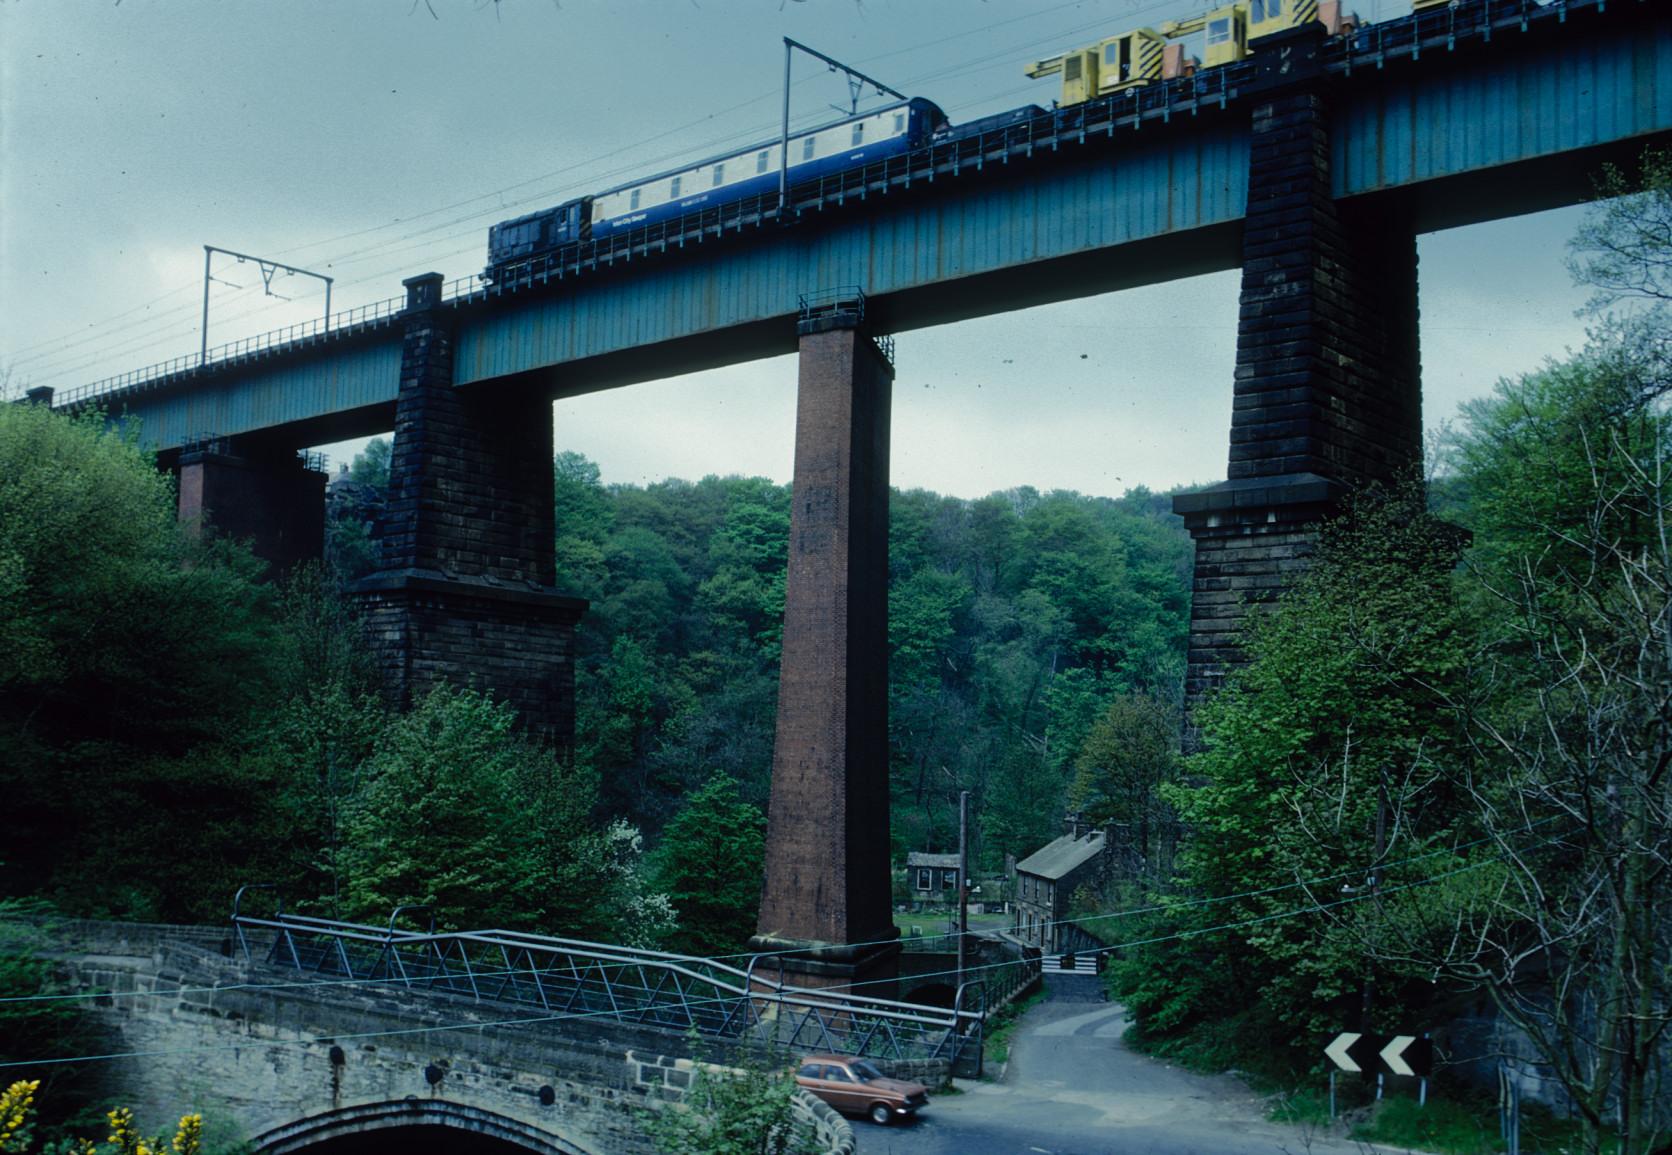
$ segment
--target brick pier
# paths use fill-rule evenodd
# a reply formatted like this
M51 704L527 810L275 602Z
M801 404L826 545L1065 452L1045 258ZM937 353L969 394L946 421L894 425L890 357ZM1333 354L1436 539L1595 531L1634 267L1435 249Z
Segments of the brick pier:
M780 685L763 895L754 950L779 952L792 981L811 986L855 985L863 994L892 993L898 945L890 905L887 719L887 585L888 461L893 368L854 313L801 322L794 478Z

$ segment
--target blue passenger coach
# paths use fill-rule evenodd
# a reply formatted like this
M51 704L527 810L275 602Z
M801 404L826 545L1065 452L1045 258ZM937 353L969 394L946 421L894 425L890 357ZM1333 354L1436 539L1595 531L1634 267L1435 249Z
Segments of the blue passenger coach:
M493 226L490 230L488 280L498 280L524 261L592 237L651 224L776 190L779 178L780 142L774 140L642 179ZM870 163L923 145L948 122L943 112L927 99L912 98L789 137L788 180L793 183Z

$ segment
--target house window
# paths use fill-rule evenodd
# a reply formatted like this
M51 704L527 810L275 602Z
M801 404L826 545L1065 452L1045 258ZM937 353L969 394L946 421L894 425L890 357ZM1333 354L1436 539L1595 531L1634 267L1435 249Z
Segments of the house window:
M640 205L641 190L636 188L630 191L629 200L629 211L638 209Z
M812 136L803 139L802 146L802 160L812 160L815 154L816 138Z
M766 172L769 164L769 150L761 150L756 157L756 170L757 174Z
M950 869L943 869L941 873L941 889L946 890L955 889L957 880L957 871Z
M723 183L724 177L724 163L718 163L713 166L712 173L712 185L717 187Z
M857 147L863 144L864 138L864 121L859 121L852 124L851 147Z
M932 881L933 871L929 868L918 868L917 875L917 890L928 892L932 887Z
M670 186L670 198L678 198L681 193L681 176L675 176L671 179Z

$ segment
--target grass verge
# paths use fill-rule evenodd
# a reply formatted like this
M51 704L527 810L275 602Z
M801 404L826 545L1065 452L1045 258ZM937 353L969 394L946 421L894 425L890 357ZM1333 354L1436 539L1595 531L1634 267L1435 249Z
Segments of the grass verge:
M997 1013L985 1036L984 1058L986 1063L1001 1064L1008 1060L1011 1038L1022 1013L1045 999L1046 994L1042 984L1029 994L1008 1004Z

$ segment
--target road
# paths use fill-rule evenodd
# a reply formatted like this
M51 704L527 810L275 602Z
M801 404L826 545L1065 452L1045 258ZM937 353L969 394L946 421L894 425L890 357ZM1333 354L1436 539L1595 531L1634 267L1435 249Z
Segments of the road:
M1028 1012L1013 1038L1010 1060L999 1081L959 1081L961 1093L936 1095L922 1119L885 1127L854 1121L858 1155L1284 1155L1365 1155L1366 1146L1327 1141L1322 1136L1266 1121L1263 1102L1233 1077L1197 1075L1135 1053L1121 1042L1127 1019L1119 1006L1100 1001L1097 980L1088 977L1046 976L1051 998Z

